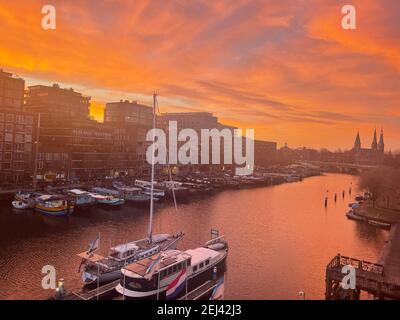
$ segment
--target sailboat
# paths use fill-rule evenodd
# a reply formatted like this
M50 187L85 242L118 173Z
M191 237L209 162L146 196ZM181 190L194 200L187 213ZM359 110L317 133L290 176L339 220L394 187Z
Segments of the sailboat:
M82 278L85 285L94 284L98 285L108 283L119 279L121 275L121 269L128 264L150 257L165 250L175 248L178 242L183 236L182 232L174 235L166 234L153 234L154 193L154 183L151 183L150 190L150 214L147 238L140 239L115 246L109 249L108 257L101 256L95 252L99 250L100 235L90 244L88 250L77 255L82 259L78 271L79 273L83 265ZM153 96L153 129L155 129L156 123L156 93ZM151 181L154 182L154 149L151 167ZM155 141L154 130L153 132L153 141Z
M218 292L223 288L217 279L223 278L226 271L226 260L228 252L228 246L223 236L219 236L219 233L212 232L212 239L207 242L203 246L183 251L174 249L168 246L157 254L147 258L125 265L121 270L121 274L120 282L115 289L120 294L125 298L132 299L169 299L216 299L214 290L218 287ZM148 237L150 242L152 242L152 212L154 183L151 183L150 223ZM152 163L151 181L154 182L154 159ZM154 114L155 116L156 95L153 96ZM176 199L173 187L172 192L174 200ZM219 292L217 297L222 297ZM152 154L154 158L154 148ZM170 172L170 178L172 182L172 179ZM203 294L199 294L200 290Z

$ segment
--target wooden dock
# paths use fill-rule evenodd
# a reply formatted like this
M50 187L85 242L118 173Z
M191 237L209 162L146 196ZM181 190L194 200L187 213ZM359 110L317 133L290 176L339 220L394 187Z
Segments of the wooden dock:
M400 299L400 230L395 225L392 229L388 242L385 247L383 254L380 260L380 264L373 263L352 258L339 255L335 256L328 265L326 269L326 291L325 296L327 300L346 299L351 299L358 300L360 296L360 292L364 291L374 295L378 299ZM341 282L346 274L342 274L342 268L349 265L356 269L356 288L353 290L344 290L341 286Z

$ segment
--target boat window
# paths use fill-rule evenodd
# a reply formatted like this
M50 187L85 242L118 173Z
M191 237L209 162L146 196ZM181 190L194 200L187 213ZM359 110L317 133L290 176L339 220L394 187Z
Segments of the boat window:
M175 266L172 266L172 273L175 273L177 270L177 265L173 265Z
M180 271L182 268L182 263L179 263L177 266L177 271Z
M206 266L209 265L210 260L208 258L205 263Z
M194 266L193 268L193 272L196 272L198 268L198 266Z
M201 264L200 262L199 268L203 268L204 265L203 261Z

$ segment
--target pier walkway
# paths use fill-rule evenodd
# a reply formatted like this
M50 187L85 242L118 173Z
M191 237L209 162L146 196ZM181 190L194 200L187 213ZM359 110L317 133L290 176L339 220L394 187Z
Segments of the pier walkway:
M328 265L326 269L326 291L325 295L327 300L348 298L346 299L359 299L360 291L364 291L374 295L377 299L400 299L400 229L397 225L393 225L391 229L390 235L378 264L339 255L335 256ZM342 274L342 268L348 265L354 267L356 271L356 290L344 290L340 284L346 274Z

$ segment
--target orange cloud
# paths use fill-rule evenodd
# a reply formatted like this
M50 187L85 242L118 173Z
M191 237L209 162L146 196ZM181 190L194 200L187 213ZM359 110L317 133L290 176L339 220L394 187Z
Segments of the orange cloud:
M400 120L397 104L400 98L399 67L399 42L400 24L395 16L400 7L396 0L353 0L358 16L358 31L344 31L340 26L342 1L289 0L189 1L142 0L138 1L52 1L57 10L57 30L47 31L41 29L41 6L47 4L43 1L24 0L0 1L0 66L29 79L29 84L40 82L60 82L76 88L93 97L91 112L98 119L102 119L102 110L105 102L128 98L150 102L150 95L155 90L161 93L161 110L206 110L214 113L228 123L236 126L256 128L256 138L273 140L291 145L339 148L351 147L356 129L362 128L367 136L375 126L385 126L389 146L395 148L400 136L399 130Z

